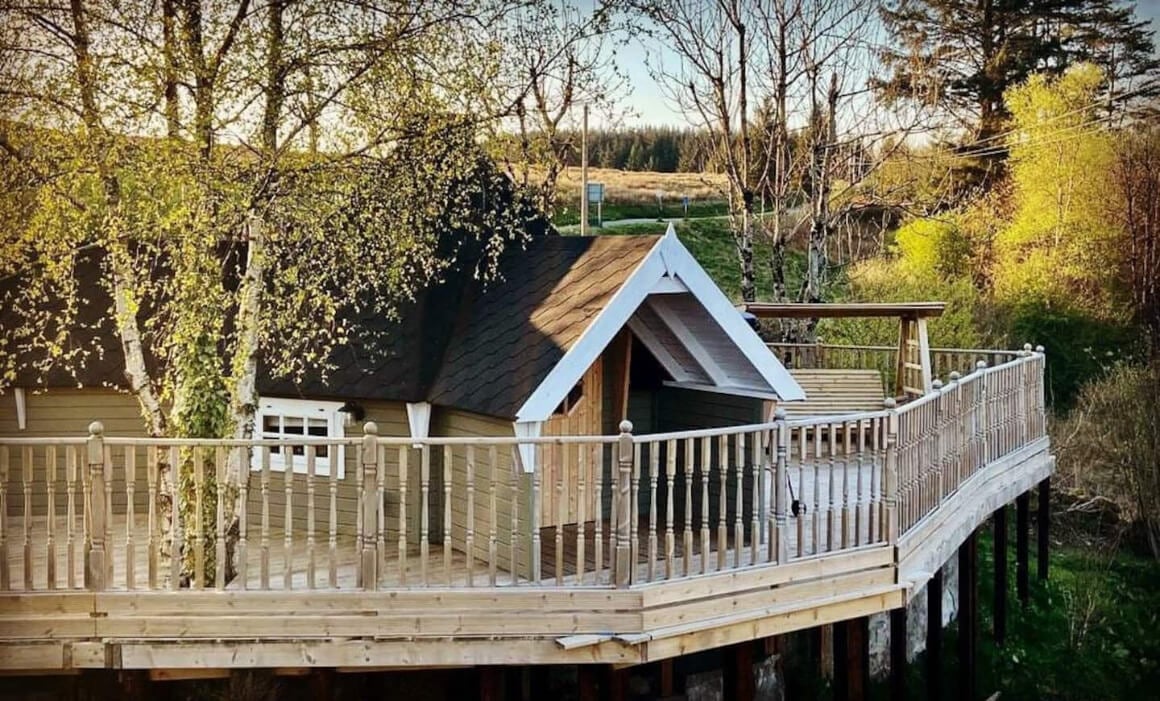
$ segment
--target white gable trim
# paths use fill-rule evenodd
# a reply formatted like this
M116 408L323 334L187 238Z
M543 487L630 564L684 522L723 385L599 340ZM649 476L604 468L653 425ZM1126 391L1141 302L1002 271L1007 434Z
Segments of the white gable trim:
M420 439L429 437L430 422L432 405L428 402L408 402L406 405L410 437L414 439Z
M674 227L670 224L667 233L646 256L579 338L516 412L516 424L544 421L595 361L665 275L676 277L706 310L784 402L805 399L803 391L702 268L677 238Z
M26 429L27 425L26 414L26 402L25 389L17 386L14 390L14 395L18 429L22 431Z
M652 294L663 294L684 293L689 292L687 288L678 278L666 275L659 279L650 292Z
M671 224L661 243L666 260L690 291L705 308L716 322L783 401L805 400L805 393L729 300L676 237L674 229Z
M546 420L621 329L665 272L665 267L660 254L662 239L645 257L625 282L541 383L528 398L516 413L517 422Z
M526 444L520 443L518 447L518 454L522 470L526 473L534 473L537 467L536 458L537 444ZM538 438L542 435L543 422L539 421L526 422L518 421L513 423L514 433L517 438Z

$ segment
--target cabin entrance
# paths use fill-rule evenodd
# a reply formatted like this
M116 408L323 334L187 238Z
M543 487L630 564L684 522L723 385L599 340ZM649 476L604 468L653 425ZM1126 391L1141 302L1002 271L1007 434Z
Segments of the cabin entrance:
M540 465L542 489L541 496L541 524L546 527L594 520L597 506L595 480L602 479L602 451L596 447L562 444L542 444ZM545 424L542 436L569 436L600 435L603 427L603 359L598 357Z

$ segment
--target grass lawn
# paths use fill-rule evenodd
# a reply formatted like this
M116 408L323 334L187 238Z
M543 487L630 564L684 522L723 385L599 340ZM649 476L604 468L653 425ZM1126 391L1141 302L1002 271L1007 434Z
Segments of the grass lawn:
M678 237L710 275L732 300L740 302L740 276L737 254L727 220L720 219L682 221L675 224ZM754 257L758 300L771 300L771 269L769 264L772 247L766 242L755 242ZM791 291L796 289L803 276L805 257L801 251L790 250L787 255L787 276ZM668 225L663 223L630 225L603 230L604 235L647 234L664 234Z

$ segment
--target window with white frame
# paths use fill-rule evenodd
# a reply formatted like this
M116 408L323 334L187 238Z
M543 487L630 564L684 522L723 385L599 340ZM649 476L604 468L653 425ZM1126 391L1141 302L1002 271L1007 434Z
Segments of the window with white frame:
M255 419L255 437L265 440L316 438L344 438L344 417L339 411L341 403L299 399L260 398ZM306 448L302 445L272 446L269 450L270 470L285 471L288 464L295 473L305 474L307 470ZM342 446L314 446L315 464L315 474L329 476L333 465L339 478L344 477L344 451ZM262 469L262 450L254 450L252 460L252 470Z

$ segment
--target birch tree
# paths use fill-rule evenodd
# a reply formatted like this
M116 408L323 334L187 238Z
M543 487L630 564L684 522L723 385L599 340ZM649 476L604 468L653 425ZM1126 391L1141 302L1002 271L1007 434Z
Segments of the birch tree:
M346 320L360 313L394 314L397 304L456 265L459 250L483 250L477 273L486 279L505 243L522 241L535 214L487 164L475 143L480 126L497 117L486 90L500 51L486 30L512 8L504 3L440 0L403 4L362 2L338 6L318 0L99 2L0 4L0 168L11 187L2 196L4 258L0 265L5 305L17 310L24 323L4 330L0 351L5 383L15 376L17 358L35 357L36 370L79 368L100 350L70 344L70 334L91 294L76 277L79 269L94 265L109 307L98 309L97 332L114 332L124 359L124 387L138 399L149 435L252 437L259 375L294 378L326 371L330 351L361 333ZM248 475L247 460L231 464L231 488Z

